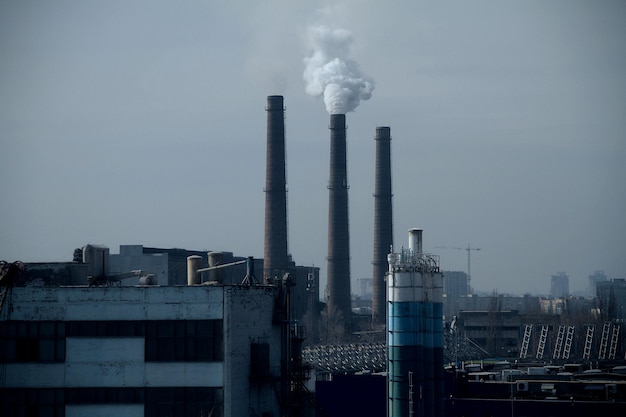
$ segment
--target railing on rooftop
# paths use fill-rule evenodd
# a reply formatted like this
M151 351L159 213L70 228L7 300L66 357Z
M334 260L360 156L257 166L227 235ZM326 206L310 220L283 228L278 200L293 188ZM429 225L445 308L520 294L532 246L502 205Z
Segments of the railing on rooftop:
M439 272L439 264L440 259L439 255L435 255L426 253L417 253L410 249L403 249L399 252L395 252L388 255L388 261L394 268L413 269L422 272Z

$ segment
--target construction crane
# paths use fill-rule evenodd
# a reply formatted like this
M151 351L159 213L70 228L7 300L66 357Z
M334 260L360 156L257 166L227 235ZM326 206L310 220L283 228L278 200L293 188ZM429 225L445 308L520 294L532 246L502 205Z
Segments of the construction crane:
M470 244L468 244L466 248L462 247L452 247L438 246L434 248L443 249L466 250L467 252L467 273L468 287L468 291L471 295L472 291L471 282L471 255L470 257L471 251L479 251L482 249L480 248L472 248Z

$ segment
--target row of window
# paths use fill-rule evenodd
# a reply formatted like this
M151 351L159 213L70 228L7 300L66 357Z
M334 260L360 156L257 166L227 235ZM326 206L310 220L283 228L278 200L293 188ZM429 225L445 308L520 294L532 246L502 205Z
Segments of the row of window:
M142 337L146 336L155 337L190 336L215 336L222 333L222 320L153 320L143 321L131 320L125 321L113 320L110 321L0 321L0 338L49 338L72 337Z
M56 363L65 361L65 347L66 343L64 338L48 338L44 339L26 338L9 338L0 340L0 363L13 362L33 362Z
M222 416L223 390L219 388L200 387L148 388L135 388L131 387L121 388L75 388L37 389L11 388L0 390L0 416L28 416L65 417L65 405L124 404L144 404L144 416L156 417L167 416L183 416L196 417L201 415Z
M223 320L156 320L154 321L72 321L68 322L52 321L48 322L4 321L0 322L0 363L15 362L28 362L61 363L66 360L66 337L73 337L141 337L145 338L145 360L160 362L187 361L223 361Z

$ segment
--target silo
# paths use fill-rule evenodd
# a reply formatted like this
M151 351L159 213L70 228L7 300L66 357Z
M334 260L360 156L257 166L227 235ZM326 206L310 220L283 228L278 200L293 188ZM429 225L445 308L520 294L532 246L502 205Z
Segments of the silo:
M433 286L433 348L434 358L433 362L434 370L434 400L435 416L444 416L444 348L443 333L444 329L443 320L443 282L444 278L441 271L433 272L432 278Z
M209 267L213 268L223 264L224 262L224 252L216 251L212 251L207 253L208 263ZM223 269L216 268L209 271L208 281L214 281L220 283L224 283L224 273Z
M375 139L376 143L375 164L374 218L374 236L373 271L372 310L372 323L376 325L386 323L385 275L388 268L387 261L387 256L393 243L392 198L391 163L390 145L391 141L390 127L377 127Z
M329 191L328 249L327 264L327 281L328 289L327 312L330 323L342 333L350 330L351 326L350 267L349 232L348 201L346 125L346 119L345 114L330 114L330 175L328 187Z
M285 138L284 113L283 96L274 95L267 97L267 129L266 160L265 209L265 230L263 279L264 283L270 283L275 276L281 277L288 267L287 224L287 204Z
M422 229L409 229L409 248L388 255L389 270L387 281L388 313L388 417L429 416L442 416L442 410L438 409L439 400L436 385L437 369L443 368L442 358L436 348L439 343L436 326L441 326L441 308L436 306L434 300L437 296L440 276L438 256L422 253Z
M434 343L434 334L433 325L434 319L432 297L432 275L422 271L422 276L424 285L423 292L423 300L420 306L420 325L422 334L423 350L423 385L421 389L423 406L425 416L434 416Z
M201 283L201 279L197 272L200 269L202 261L202 257L198 255L192 255L187 257L187 281L188 285L196 285Z

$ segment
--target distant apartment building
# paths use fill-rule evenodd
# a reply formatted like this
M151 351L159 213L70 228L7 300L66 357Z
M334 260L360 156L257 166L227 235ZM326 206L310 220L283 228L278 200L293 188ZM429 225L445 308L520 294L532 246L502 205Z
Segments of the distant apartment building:
M444 271L444 293L449 297L456 297L467 296L469 293L469 289L467 273L462 271Z
M559 315L565 312L565 307L567 299L563 298L555 298L550 297L550 298L540 298L541 312L542 314L553 315Z
M373 286L373 278L357 278L357 287L359 290L358 296L362 299L366 299L371 300L372 296Z
M620 278L622 279L612 279L608 281L597 282L597 296L602 318L608 321L619 321L621 324L626 318L626 279Z
M554 298L565 298L569 296L569 276L564 272L559 272L556 274L551 276L550 287L550 296Z
M471 340L480 346L492 355L497 356L508 356L515 353L521 344L521 334L522 318L518 311L514 310L505 310L503 311L461 311L457 323L459 334Z
M597 296L597 283L604 282L608 281L608 277L605 275L604 271L595 271L593 274L589 275L588 280L587 297L593 298Z

